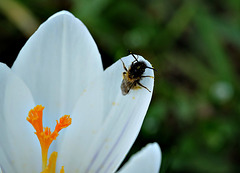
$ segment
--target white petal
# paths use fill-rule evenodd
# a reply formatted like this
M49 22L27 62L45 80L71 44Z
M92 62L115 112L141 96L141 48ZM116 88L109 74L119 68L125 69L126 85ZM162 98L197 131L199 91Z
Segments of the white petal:
M103 76L99 76L87 89L76 106L75 110L73 112L73 122L72 127L69 127L66 138L63 142L61 157L64 157L65 161L71 160L69 170L65 169L71 172L79 170L82 172L105 172L103 173L113 172L117 169L137 137L147 110L151 99L152 93L143 88L132 90L125 96L122 95L120 86L122 81L122 74L124 70L121 60L120 60L105 70ZM152 92L154 79L150 78L143 78L140 82ZM131 65L131 62L135 60L131 55L122 59L127 67ZM153 76L153 70L147 68L144 75L148 75ZM145 61L150 68L151 64L139 56L139 60Z
M29 90L23 82L5 65L0 63L0 123L0 138L1 136L0 145L0 165L5 172L12 172L13 169L15 173L16 172L39 172L41 167L41 158L40 154L41 152L39 143L37 138L31 125L26 119L28 115L29 110L34 107L34 102L31 94Z
M51 17L44 23L38 29L31 37L20 52L13 66L13 71L22 78L29 88L33 95L35 103L45 106L44 114L46 125L52 128L55 126L55 121L59 116L63 116L65 114L70 114L80 94L90 81L99 73L103 72L101 58L96 45L88 30L81 21L76 18L70 13L66 11L57 13Z
M90 84L82 94L79 99L71 115L72 120L72 124L68 128L64 129L63 135L59 134L57 141L60 146L59 147L58 164L60 164L56 167L60 169L63 164L66 172L78 172L78 171L82 172L84 166L82 163L85 158L87 154L90 144L96 137L99 129L102 124L103 110L103 106L104 100L103 93L101 90L103 82L101 77L95 79L93 83Z
M128 162L117 172L119 173L158 173L160 168L161 162L161 151L159 145L156 143L152 143L154 144L149 144L145 147L139 152L132 156Z
M14 173L17 172L16 170L11 163L10 159L8 155L8 153L6 150L5 152L2 146L1 147L2 143L0 146L0 173L2 173L1 171ZM1 130L3 129L1 128L0 128Z

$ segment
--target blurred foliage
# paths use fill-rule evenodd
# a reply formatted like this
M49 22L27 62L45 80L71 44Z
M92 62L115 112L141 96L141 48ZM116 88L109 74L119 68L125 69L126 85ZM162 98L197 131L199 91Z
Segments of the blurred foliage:
M151 62L158 71L155 74L155 87L152 102L140 133L129 155L137 151L147 143L156 141L160 144L163 154L161 173L174 173L187 172L202 173L223 173L240 172L239 160L240 150L240 86L239 81L240 75L240 0L214 0L210 1L202 0L185 1L181 0L124 0L120 1L108 0L74 0L70 1L64 0L43 0L39 1L25 0L14 0L24 8L14 9L21 11L25 9L28 15L32 16L36 23L43 22L52 14L63 9L69 10L85 23L96 41L102 55L105 68L121 57L126 56L128 49L143 56ZM11 6L7 6L9 10L0 10L0 59L10 66L27 39L25 30L18 25L22 21L18 21L8 16L11 11ZM34 28L33 24L28 27ZM0 0L1 9L3 6Z

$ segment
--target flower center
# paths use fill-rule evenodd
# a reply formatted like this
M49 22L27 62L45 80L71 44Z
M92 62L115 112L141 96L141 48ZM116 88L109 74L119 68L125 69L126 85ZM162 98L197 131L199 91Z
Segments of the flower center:
M37 105L37 106L30 110L27 118L26 118L32 125L36 131L35 133L37 136L39 140L41 146L42 158L42 173L55 173L57 157L57 152L54 151L50 156L49 160L49 164L47 166L48 157L47 159L48 154L48 150L53 140L56 140L59 131L64 128L68 127L71 123L72 119L71 120L70 115L64 115L64 116L60 118L59 123L57 119L56 121L57 123L53 132L50 131L50 128L47 127L43 128L42 117L44 107L40 105ZM60 173L64 173L64 167L62 166Z

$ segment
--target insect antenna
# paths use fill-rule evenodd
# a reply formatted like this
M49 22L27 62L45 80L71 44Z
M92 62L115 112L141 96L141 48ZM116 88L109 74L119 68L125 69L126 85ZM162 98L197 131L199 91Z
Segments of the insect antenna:
M128 49L129 54L131 54L134 58L135 60L132 62L137 61L138 63L138 60L133 53L129 50Z

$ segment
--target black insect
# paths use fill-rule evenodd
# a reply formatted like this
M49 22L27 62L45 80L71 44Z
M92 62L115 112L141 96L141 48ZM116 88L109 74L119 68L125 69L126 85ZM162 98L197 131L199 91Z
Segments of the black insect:
M125 70L125 72L123 72L123 79L121 85L121 90L123 95L127 95L131 89L138 89L142 87L151 92L149 89L140 83L140 80L145 77L149 77L154 78L151 76L143 76L143 72L144 73L146 68L148 68L154 70L153 68L147 66L145 62L143 61L138 61L138 60L135 56L135 55L130 52L130 53L134 58L135 59L131 64L131 65L128 70L122 60L123 67Z

